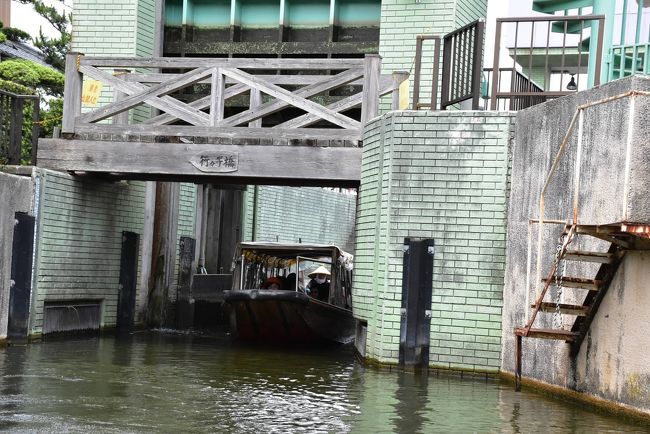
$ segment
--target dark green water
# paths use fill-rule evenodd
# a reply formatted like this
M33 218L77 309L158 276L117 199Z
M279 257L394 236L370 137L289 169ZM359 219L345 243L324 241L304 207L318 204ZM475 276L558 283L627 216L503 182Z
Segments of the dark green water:
M650 428L593 412L565 402L527 392L515 393L510 385L493 380L461 379L457 377L388 372L363 367L354 357L350 347L308 351L259 349L231 344L227 339L160 333L140 333L127 338L110 337L48 342L0 350L0 430L15 432L121 432L309 433L557 433L650 432Z

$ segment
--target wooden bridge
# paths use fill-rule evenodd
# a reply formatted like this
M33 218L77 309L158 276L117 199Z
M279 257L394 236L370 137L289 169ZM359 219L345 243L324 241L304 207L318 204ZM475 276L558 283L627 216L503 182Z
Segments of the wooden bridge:
M38 165L50 169L126 179L209 182L267 184L357 186L360 178L361 146L364 123L378 114L379 97L393 93L393 107L399 104L399 84L409 76L405 72L386 76L380 74L381 58L376 55L368 55L363 59L142 58L87 57L77 53L67 55L62 138L39 140ZM84 79L96 80L103 90L97 108L82 103Z

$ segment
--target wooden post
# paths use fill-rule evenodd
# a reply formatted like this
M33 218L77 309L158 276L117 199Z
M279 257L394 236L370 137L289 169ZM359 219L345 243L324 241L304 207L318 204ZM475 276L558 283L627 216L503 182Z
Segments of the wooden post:
M210 126L217 126L224 119L224 102L225 82L224 77L219 68L214 68L211 80L211 94L210 117Z
M81 114L81 101L83 82L83 77L78 68L78 63L83 55L82 53L72 52L66 53L65 66L64 98L63 107L63 111L62 134L74 134L75 130L75 118Z
M400 87L403 82L408 79L409 75L408 71L396 71L392 73L393 84L392 101L392 110L400 110L400 105L401 91Z
M517 392L521 391L521 380L522 346L522 336L516 334L515 339L516 337L515 360L515 389Z
M149 285L147 309L147 325L155 327L168 326L174 324L172 307L169 301L170 295L170 285L176 257L176 238L177 228L179 183L159 182L156 185L156 195L154 221L151 274Z
M38 138L40 131L40 123L39 125L40 118L40 98L33 98L32 129L32 134L31 143L32 147L31 152L31 165L36 165L37 161Z
M24 99L18 96L11 97L11 113L10 120L11 118L10 133L10 144L8 156L8 164L21 165L21 159L22 135Z
M138 300L137 304L138 308L137 317L138 322L143 323L146 321L148 313L148 292L152 286L151 282L153 258L154 220L154 216L156 204L156 182L148 181L145 184L144 213L144 217L142 239L142 258L141 263L142 268L140 273L139 284Z
M262 105L262 97L260 89L250 88L250 96L249 107L251 110L256 108ZM262 117L253 121L249 122L249 127L262 127Z
M125 125L129 123L129 112L130 111L126 110L112 117L112 123L114 124ZM125 93L118 90L119 89L114 89L113 101L118 102L122 100L126 97ZM130 72L130 70L124 69L115 69L114 71L115 75L125 74Z
M371 119L377 116L379 111L379 81L381 65L381 56L374 54L365 55L363 86L362 107L361 120L362 128Z

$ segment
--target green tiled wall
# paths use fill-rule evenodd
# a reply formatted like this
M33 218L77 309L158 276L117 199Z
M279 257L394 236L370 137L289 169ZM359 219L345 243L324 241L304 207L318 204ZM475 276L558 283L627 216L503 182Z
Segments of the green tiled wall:
M245 196L246 208L244 214L244 240L252 240L253 208L257 210L255 222L255 241L270 241L293 242L334 244L352 253L354 248L353 244L354 222L356 207L356 194L311 187L296 188L273 186L258 186L257 206L254 205L254 187L250 185Z
M45 301L92 299L102 300L102 327L115 325L119 283L122 231L131 231L142 235L144 208L144 183L135 181L109 183L86 180L82 181L67 174L42 169L39 173L41 186L40 195L40 215L38 223L39 239L37 262L37 272L31 320L31 333L41 333L43 324L43 305Z
M370 123L365 131L361 184L357 217L354 292L355 316L368 322L366 356L383 363L397 363L399 352L403 243L405 237L434 239L436 246L434 260L430 360L431 367L488 371L498 371L500 364L501 310L505 249L505 226L509 145L513 118L510 114L497 112L422 112L405 111L386 114Z

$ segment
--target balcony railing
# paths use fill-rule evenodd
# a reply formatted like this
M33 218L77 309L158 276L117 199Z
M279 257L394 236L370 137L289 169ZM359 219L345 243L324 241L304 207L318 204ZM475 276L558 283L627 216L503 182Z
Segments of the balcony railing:
M435 35L419 35L416 40L416 49L414 82L413 109L428 108L432 110L438 109L438 83L441 79L440 110L471 99L472 103L471 108L475 110L479 109L483 43L484 37L484 21L477 20L447 34L442 37ZM426 40L433 40L434 46L432 68L433 72L431 90L428 103L420 102L421 88L421 78L423 45ZM441 39L442 41L442 66L440 69L440 53ZM443 77L438 77L441 69Z
M500 73L494 76L491 83L490 110L496 110L504 99L523 104L543 101L572 93L581 87L581 75L592 79L589 84L598 85L600 80L605 15L518 17L497 19L496 25L493 66L492 70L502 71L504 67L510 70L520 72L509 74L509 83L500 81L508 78ZM511 61L501 62L501 45L507 45ZM529 87L522 80L522 75L529 80L538 75L537 86ZM509 40L505 43L501 35L508 35Z
M528 77L515 69L511 68L500 68L497 80L502 87L499 91L496 103L496 110L507 111L514 111L521 110L546 101L548 96L543 95L544 89L537 84ZM484 73L485 83L488 89L490 84L494 80L492 68L484 68ZM486 107L490 107L492 102L489 95L483 95L486 100ZM527 93L529 96L521 96L521 93ZM509 88L503 89L507 86Z

